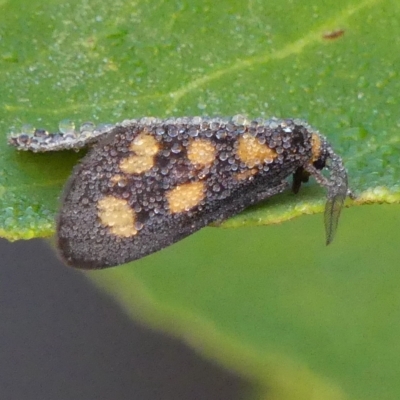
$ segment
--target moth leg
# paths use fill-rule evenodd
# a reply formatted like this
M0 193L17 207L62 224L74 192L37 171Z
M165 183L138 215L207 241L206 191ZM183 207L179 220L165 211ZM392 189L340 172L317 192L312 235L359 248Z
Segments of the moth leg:
M309 181L309 179L310 173L306 171L303 167L299 167L295 172L293 175L292 190L293 193L297 194L299 191L302 183L305 183Z
M352 198L354 196L348 187L347 173L343 165L341 158L335 154L329 144L325 143L323 167L327 168L330 173L329 177L324 176L319 168L317 168L312 164L305 165L304 168L308 173L314 177L319 184L327 189L327 201L325 206L324 219L327 245L331 243L336 233L339 217L344 204L345 199L349 194Z
M331 187L333 183L332 181L322 174L321 170L317 169L314 165L310 164L304 166L304 168L309 174L309 175L313 176L317 183L329 189L330 185Z

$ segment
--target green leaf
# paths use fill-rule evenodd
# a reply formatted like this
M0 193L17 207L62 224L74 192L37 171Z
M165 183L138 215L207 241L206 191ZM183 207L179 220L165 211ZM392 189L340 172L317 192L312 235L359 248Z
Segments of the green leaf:
M400 63L398 3L374 0L355 2L347 0L313 1L299 4L281 0L244 2L226 0L217 3L202 1L166 2L146 1L135 3L124 1L42 1L18 0L0 2L0 131L4 137L0 144L0 197L3 210L0 214L0 235L12 239L50 235L62 187L78 157L71 153L44 155L19 154L6 145L5 134L10 129L21 129L23 122L56 131L59 121L68 118L80 123L89 120L105 122L149 115L164 117L170 115L229 115L244 113L253 116L301 117L325 133L345 162L349 172L351 187L360 194L359 202L398 202L400 198L398 152L400 145L398 106L399 80L396 66ZM320 212L324 201L323 190L316 193L312 189L297 196L288 194L254 212L248 212L229 221L225 226L232 226L278 222L305 213ZM343 29L344 35L328 40L329 34Z
M51 235L62 186L83 153L37 154L19 153L6 145L6 131L20 128L24 122L55 131L60 120L111 122L143 116L247 114L252 117L297 117L305 119L327 136L348 169L350 186L360 196L355 203L400 202L399 127L400 4L393 0L310 0L304 3L287 0L158 1L82 0L60 1L0 0L0 156L0 235L12 239ZM265 398L284 399L397 399L400 392L398 339L399 335L398 207L355 207L344 212L334 244L324 247L322 216L302 218L285 225L264 228L254 227L322 211L326 193L312 182L296 196L287 192L224 223L224 227L248 226L241 229L229 230L208 228L163 251L124 267L89 274L92 279L112 293L131 314L182 338L203 353L236 370L269 391ZM331 33L344 31L334 39Z

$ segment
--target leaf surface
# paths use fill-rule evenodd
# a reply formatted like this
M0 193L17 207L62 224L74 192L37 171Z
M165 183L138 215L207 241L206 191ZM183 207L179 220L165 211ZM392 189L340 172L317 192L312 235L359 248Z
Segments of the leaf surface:
M0 0L0 137L0 235L12 239L52 235L62 187L83 153L35 154L19 153L6 145L6 132L28 123L55 131L61 120L112 122L144 116L221 115L247 114L251 117L296 117L305 119L327 136L348 169L350 186L359 196L357 203L398 203L400 199L399 126L400 4L393 0L312 0L297 3L289 0L212 1L59 1ZM202 353L250 378L267 391L265 397L280 400L325 399L397 399L400 393L398 340L399 334L398 206L356 207L344 211L334 244L324 247L322 215L311 216L278 226L258 227L322 211L326 194L312 181L296 195L286 193L242 213L221 225L240 229L206 229L177 244L133 264L88 275L100 286L114 295L129 314L180 337Z

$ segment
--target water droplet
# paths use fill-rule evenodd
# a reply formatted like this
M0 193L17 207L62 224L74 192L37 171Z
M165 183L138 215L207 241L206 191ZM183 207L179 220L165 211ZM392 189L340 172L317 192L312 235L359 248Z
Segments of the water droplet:
M44 138L48 136L49 134L49 132L44 129L36 129L34 133L34 136L40 138Z
M95 124L92 122L89 121L87 122L82 123L79 129L79 130L81 133L86 132L92 133L93 132L95 128Z
M245 115L239 114L236 115L232 117L232 122L237 125L249 125L250 123L250 121Z
M172 147L171 146L171 151L176 154L180 152L181 151L181 147L178 143L174 143Z
M72 120L66 119L65 119L59 122L59 129L60 133L65 134L74 134L75 132L75 124Z
M22 147L26 144L31 142L31 135L29 135L21 133L17 137L16 135L16 140L17 144L21 146Z
M199 131L198 130L195 126L191 126L188 131L188 133L191 137L195 137L197 136Z
M220 122L218 120L214 120L212 121L211 121L210 125L210 129L214 130L218 130L220 127Z
M153 117L142 117L139 122L144 125L151 126L156 124L157 122L157 118Z
M225 130L219 130L218 132L217 130L216 137L219 139L224 139L227 135Z
M110 123L102 123L98 125L97 126L95 129L96 132L100 133L104 133L109 131L114 128L114 125Z
M126 179L125 178L121 178L118 182L117 185L120 187L125 187L128 183Z
M278 128L279 124L276 121L272 120L269 123L269 125L270 129L274 129L273 130Z
M202 117L196 116L194 118L193 116L191 123L194 125L199 125L202 121Z
M224 161L228 159L229 155L225 152L221 152L219 156L219 159L222 161Z
M168 127L168 135L171 137L176 137L178 134L178 130L176 126L171 125L171 126Z
M165 132L164 128L160 127L157 127L156 130L156 134L159 135L163 135Z
M135 229L139 231L139 230L143 229L144 225L143 223L139 222L135 222Z
M212 188L212 189L214 192L218 192L222 189L221 188L219 184L214 184Z
M35 127L33 125L29 124L23 124L21 128L21 134L29 135L33 135L35 130Z
M7 136L10 138L14 138L18 137L20 133L19 130L18 130L14 127L10 127L8 131L8 132Z

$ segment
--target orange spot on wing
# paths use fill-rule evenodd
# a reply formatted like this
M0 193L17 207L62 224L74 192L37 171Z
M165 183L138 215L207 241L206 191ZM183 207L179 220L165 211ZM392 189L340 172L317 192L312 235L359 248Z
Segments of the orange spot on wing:
M276 152L265 144L260 143L258 139L246 133L239 138L239 142L237 152L237 154L241 161L245 163L249 168L253 168L254 166L272 162L277 156Z
M134 212L126 200L120 199L113 196L106 196L99 200L97 206L99 219L103 225L108 227L111 233L120 237L130 237L136 235L138 232L135 227L135 214Z
M157 153L159 149L159 145L156 139L152 136L145 132L141 132L133 141L129 149L135 154L122 159L119 166L122 171L128 174L140 174L149 170L154 166L154 157Z
M203 200L205 196L205 184L202 182L193 182L180 185L171 190L167 192L166 197L168 201L169 209L171 213L178 213L188 211L199 204Z
M188 147L187 152L189 161L193 164L198 167L204 167L209 166L213 163L215 159L216 151L215 147L210 141L203 139L200 139L191 141Z

